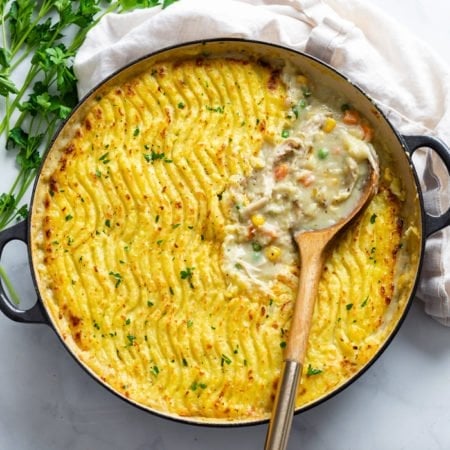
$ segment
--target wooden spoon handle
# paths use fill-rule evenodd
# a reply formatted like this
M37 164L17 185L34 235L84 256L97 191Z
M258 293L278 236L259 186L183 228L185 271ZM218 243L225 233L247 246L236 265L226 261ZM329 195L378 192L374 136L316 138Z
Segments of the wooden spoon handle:
M314 235L312 239L308 238L311 233L295 236L299 247L302 268L300 274L298 291L293 313L281 374L265 444L265 450L282 450L286 449L294 412L296 396L300 377L303 367L316 296L324 260L323 251L329 240L328 233L321 232Z
M319 232L317 233L310 233L298 234L296 238L299 249L301 262L301 267L297 297L295 303L284 359L298 362L303 366L310 331L315 302L317 294L319 280L323 269L324 259L324 250L331 237L328 233Z

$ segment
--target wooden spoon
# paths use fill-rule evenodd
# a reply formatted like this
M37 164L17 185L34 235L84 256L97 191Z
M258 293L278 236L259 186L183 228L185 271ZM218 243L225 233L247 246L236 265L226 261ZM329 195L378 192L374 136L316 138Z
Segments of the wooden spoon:
M327 228L310 231L300 231L293 234L298 246L302 266L300 274L298 292L295 305L279 383L265 444L265 450L284 450L287 445L294 412L297 390L305 358L307 346L319 281L323 269L325 250L328 245L338 233L358 215L368 203L377 190L378 180L378 170L372 167L368 178L363 188L359 201L351 213L331 226Z

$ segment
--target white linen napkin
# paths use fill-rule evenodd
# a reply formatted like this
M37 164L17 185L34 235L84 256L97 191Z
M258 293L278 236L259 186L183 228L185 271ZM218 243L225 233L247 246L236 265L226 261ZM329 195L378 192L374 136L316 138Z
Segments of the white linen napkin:
M179 43L207 38L230 37L246 38L281 44L310 54L332 65L355 82L373 98L398 130L404 134L427 134L439 137L450 144L450 70L429 47L375 7L362 0L180 0L164 10L159 7L138 10L122 15L108 14L89 32L85 42L77 54L74 67L78 80L80 98L107 76L131 61L148 53ZM450 326L450 228L442 230L427 239L423 268L417 295L425 304L425 311L442 324ZM447 209L450 197L448 175L437 162L436 155L423 152L414 160L423 185L427 211L441 213Z

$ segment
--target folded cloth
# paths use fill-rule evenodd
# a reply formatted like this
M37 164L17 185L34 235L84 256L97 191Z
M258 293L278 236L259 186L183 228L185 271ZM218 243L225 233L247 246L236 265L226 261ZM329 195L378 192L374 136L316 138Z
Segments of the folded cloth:
M188 41L222 37L239 37L281 44L310 54L332 65L355 82L371 96L398 130L404 134L430 134L450 143L450 70L428 46L374 6L362 0L225 0L217 2L209 0L180 0L168 8L141 9L127 14L108 14L89 32L85 42L76 56L74 68L77 76L80 97L113 72L135 59L162 48ZM424 259L424 267L420 278L417 296L425 303L425 311L442 324L450 326L450 259L450 228L446 228L427 239ZM438 162L435 154L420 151L414 161L422 183L426 208L431 213L441 213L447 209L450 197L448 175Z

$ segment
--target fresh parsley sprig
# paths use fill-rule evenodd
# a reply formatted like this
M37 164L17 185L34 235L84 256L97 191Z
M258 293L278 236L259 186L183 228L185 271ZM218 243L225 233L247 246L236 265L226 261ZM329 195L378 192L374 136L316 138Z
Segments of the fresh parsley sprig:
M77 101L76 78L73 69L74 56L84 41L88 31L108 12L120 13L138 8L145 8L160 5L164 8L175 2L176 0L24 0L0 0L0 109L2 116L0 123L0 142L5 142L7 151L15 154L17 172L14 180L8 191L0 194L0 231L15 221L28 216L28 204L21 204L40 167L43 150L48 147L56 128L70 113ZM0 280L4 281L15 304L19 304L19 299L12 286L4 269L0 265ZM113 273L117 288L122 280L119 274Z
M41 162L42 150L48 146L59 123L68 116L77 101L76 88L76 79L73 69L73 58L85 39L87 32L108 12L124 12L139 8L146 8L161 5L165 8L177 0L45 0L38 2L34 0L0 0L0 110L4 111L3 118L0 122L0 136L5 137L8 151L16 153L17 172L15 180L7 193L0 194L0 230L17 220L27 215L27 206L18 207L35 177ZM23 79L17 80L19 71L27 73Z

